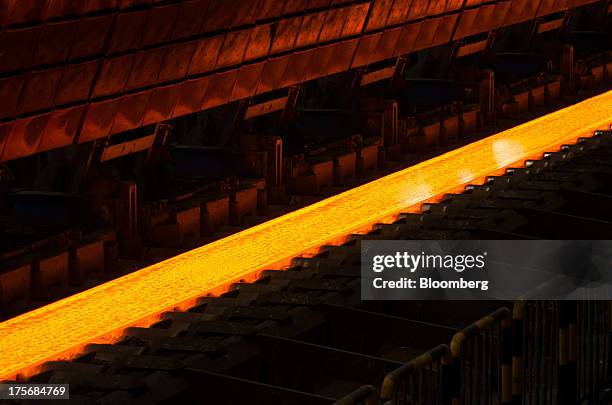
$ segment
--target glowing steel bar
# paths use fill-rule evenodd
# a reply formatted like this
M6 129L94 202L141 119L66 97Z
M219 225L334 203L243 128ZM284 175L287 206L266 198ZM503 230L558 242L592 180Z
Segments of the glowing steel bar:
M591 135L597 129L607 128L612 121L612 91L474 143L312 205L146 268L4 322L0 324L0 377L11 378L23 370L75 351L84 344L114 333L223 286L230 281L247 277L256 271L322 245L349 233L366 227L425 201L455 190L461 185L478 180L505 167L556 149L562 144L575 142L578 137Z

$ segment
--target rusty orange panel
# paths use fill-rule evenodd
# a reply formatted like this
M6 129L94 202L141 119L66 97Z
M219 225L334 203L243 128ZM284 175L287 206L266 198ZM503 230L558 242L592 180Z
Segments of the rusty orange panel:
M227 30L229 27L232 19L233 9L229 3L234 0L227 1L211 0L209 4L204 22L201 29L201 33L211 32L223 30Z
M445 16L438 19L439 21L435 35L431 46L438 46L450 42L452 35L458 20L459 14L453 14L451 15Z
M397 56L405 55L413 51L416 43L416 40L423 24L422 22L411 24L403 27L396 49L394 53L396 57Z
M312 56L314 52L312 49L307 51L297 52L291 55L281 83L281 87L288 87L303 81L310 64Z
M413 0L408 17L408 21L420 18L426 16L427 9L429 5L429 0Z
M77 140L77 143L82 143L109 136L114 120L116 112L119 106L121 100L118 98L89 104L82 127Z
M223 35L222 35L202 39L197 42L195 50L189 69L189 75L192 75L213 70L216 66L219 53L224 39Z
M228 33L227 34L221 48L217 62L217 68L229 66L238 65L243 62L246 49L248 45L251 31L250 29L243 29L245 30L236 31Z
M445 0L430 0L430 2L426 12L426 15L431 16L442 14L445 10L447 1Z
M151 91L146 91L133 94L130 94L122 97L111 129L111 134L115 134L127 131L141 126L149 99L151 95Z
M158 82L165 82L180 79L186 76L194 53L197 42L193 41L167 46L159 75Z
M209 0L194 0L190 1L185 1L181 3L181 7L177 17L176 23L171 38L176 39L188 37L196 35L200 33L205 18Z
M3 161L2 157L4 148L10 132L13 122L8 122L4 123L0 123L0 161Z
M346 20L342 30L342 37L354 36L362 33L364 26L368 13L370 7L370 3L364 3L362 4L357 4L350 7L349 13Z
M332 45L334 48L333 53L334 57L331 59L328 70L330 74L334 74L342 72L349 70L356 51L357 47L359 43L359 39L353 39Z
M375 53L374 60L371 62L379 61L391 58L395 56L395 53L394 53L401 35L402 28L395 28L383 32L380 41L377 46Z
M475 9L464 10L460 17L455 34L453 39L456 40L462 39L468 36L472 35L475 25L476 27L479 10L477 8Z
M132 65L134 59L134 55L126 55L120 57L105 59L100 72L96 81L93 93L94 98L112 95L123 91L129 75Z
M28 75L22 90L21 96L17 111L17 114L23 114L50 108L52 104L54 96L62 76L64 67L31 73L33 74Z
M496 4L492 4L488 5L483 5L479 7L479 12L477 18L476 17L477 24L474 28L473 32L474 34L488 31L492 29L493 21L493 15L496 8Z
M83 13L85 13L103 10L113 8L116 6L118 0L87 0L83 5Z
M342 30L350 10L347 6L342 8L332 9L327 11L325 19L319 38L319 42L325 42L333 40L341 37Z
M445 12L450 12L454 11L459 10L463 7L463 0L448 0L447 3L445 10Z
M387 21L393 1L394 0L374 0L367 22L366 26L365 31L366 32L383 28L387 25Z
M319 12L317 13L312 13L304 16L296 41L295 46L296 48L300 48L305 47L316 44L318 41L319 37L325 17L326 12Z
M112 26L113 15L106 15L97 17L84 18L80 21L80 25L74 39L71 54L71 59L82 58L103 54L104 50L106 39Z
M25 82L25 76L13 76L5 79L0 79L0 118L12 117L16 115L17 107L23 86Z
M432 45L437 29L441 19L439 18L432 19L428 19L424 21L420 31L415 42L414 50L416 51L428 48Z
M511 6L511 1L503 1L495 4L495 10L492 16L491 23L490 22L491 29L495 29L501 27L506 19Z
M52 64L62 62L68 58L75 34L79 25L79 21L68 21L64 22L45 24L43 27L39 37L32 61L32 65L36 66Z
M22 29L0 31L0 55L3 55L0 59L0 72L5 72L14 71L27 68L30 66L32 55L32 49L34 49L40 31L40 27L33 27Z
M140 44L149 13L149 10L120 13L116 18L113 33L108 48L109 53L116 53L137 48Z
M79 64L68 65L63 75L57 90L53 104L58 105L68 104L78 101L86 100L89 96L99 64L98 60Z
M329 75L328 68L330 64L333 53L334 47L330 45L322 46L315 49L309 65L307 73L305 77L305 81L313 80L324 76Z
M209 84L207 88L201 108L201 110L217 107L227 103L235 85L237 77L238 70L229 70L231 71L216 74L210 78Z
M527 0L529 1L524 1L523 6L521 17L519 21L517 22L522 22L533 19L535 18L540 2L540 0Z
M267 56L270 49L272 39L271 24L256 25L252 30L249 45L246 50L245 57L245 61L259 58Z
M256 16L256 20L265 20L278 17L282 14L282 11L284 7L284 2L280 0L259 0L258 8L258 12Z
M47 19L58 17L68 16L72 16L81 15L83 8L83 2L79 1L69 0L48 0L48 5L45 17Z
M482 4L483 0L466 0L464 7L466 8L470 7L474 7L479 5Z
M173 4L162 6L158 6L151 9L147 20L147 24L142 37L141 46L145 46L165 42L171 39L176 20L177 20L181 5L180 3Z
M143 126L171 119L180 94L181 85L169 85L171 86L160 87L152 90L150 99L149 100L143 120Z
M209 77L203 77L197 79L189 80L181 84L177 102L173 112L173 118L195 112L201 109L203 98L209 84Z
M32 155L37 151L44 132L46 128L49 115L48 113L31 117L15 120L8 135L1 160L6 161Z
M254 23L256 19L258 10L257 11L258 1L256 0L238 0L235 5L234 12L230 25L234 27L239 26L249 25Z
M303 12L306 8L307 4L307 0L284 0L285 4L285 6L283 9L283 15Z
M72 144L74 140L86 109L86 106L80 106L56 111L50 114L46 129L39 145L38 152L41 152L65 146Z
M395 0L391 8L387 22L387 25L394 25L403 23L407 21L408 16L410 9L413 0Z
M265 63L260 82L257 89L256 94L262 94L276 89L281 88L281 83L291 55L268 59Z
M553 7L551 11L552 13L556 12L563 11L567 10L570 0L556 0L553 5Z
M236 82L229 99L230 102L250 97L254 95L257 89L261 77L265 62L261 62L245 66L240 68L237 75Z
M157 81L166 49L164 48L156 48L148 50L142 51L135 54L131 71L127 81L125 89L128 90L139 88L153 84Z
M353 62L351 67L354 68L367 65L372 62L373 56L376 51L381 38L382 38L382 33L375 33L377 34L365 35L360 38L359 44L357 48Z
M272 53L277 53L293 49L303 16L301 16L291 18L282 20L277 23L276 29L276 33L273 40L271 50Z

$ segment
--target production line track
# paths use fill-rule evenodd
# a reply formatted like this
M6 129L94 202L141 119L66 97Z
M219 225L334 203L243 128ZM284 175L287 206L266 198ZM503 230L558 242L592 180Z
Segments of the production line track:
M447 193L459 190L468 183L478 183L512 165L520 165L527 159L540 157L543 152L558 150L561 145L575 142L580 137L591 135L595 130L608 128L612 120L612 92L608 92L432 159L210 244L4 322L0 326L0 376L9 379L33 374L43 362L64 357L79 352L87 343L116 341L128 326L152 324L165 311L194 306L203 295L222 292L233 282L255 280L264 269L283 263L326 244L341 241L353 232L368 231L375 223L392 221L402 212L417 210L424 202L438 199Z

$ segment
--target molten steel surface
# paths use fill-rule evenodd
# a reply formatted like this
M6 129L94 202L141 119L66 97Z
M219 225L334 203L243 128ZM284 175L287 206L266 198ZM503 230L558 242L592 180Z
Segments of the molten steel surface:
M510 165L522 163L526 159L540 156L542 152L557 150L562 144L575 142L578 137L591 135L593 131L607 127L612 121L612 91L492 136L304 208L201 247L9 320L0 324L0 377L12 378L18 373L48 360L61 357L80 349L86 344L135 324L214 290L218 290L229 282L248 277L257 271L322 245L356 230L365 228L381 220L457 189L461 185L477 181Z

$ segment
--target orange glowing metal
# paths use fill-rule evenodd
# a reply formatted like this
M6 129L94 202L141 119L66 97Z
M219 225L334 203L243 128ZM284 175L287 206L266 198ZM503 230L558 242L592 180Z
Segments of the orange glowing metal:
M450 152L401 171L233 235L4 322L0 324L0 377L11 378L23 370L78 349L82 345L156 315L168 309L226 285L228 281L244 278L256 271L322 245L358 229L364 228L418 204L457 189L461 185L478 180L505 167L556 149L562 144L575 142L578 137L591 135L594 130L605 128L612 122L612 91Z

